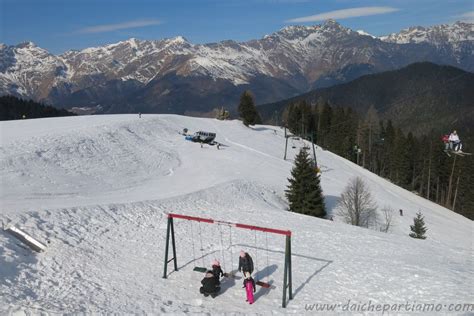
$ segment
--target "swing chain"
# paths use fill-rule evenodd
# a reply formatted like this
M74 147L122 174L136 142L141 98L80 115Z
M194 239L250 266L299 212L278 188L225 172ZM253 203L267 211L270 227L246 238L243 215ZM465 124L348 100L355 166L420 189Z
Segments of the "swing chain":
M255 242L255 274L257 277L258 273L258 256L257 239L257 232L258 231L254 230Z
M269 275L270 271L269 270L269 256L268 239L268 234L269 233L265 232L266 246L266 261L267 273L265 277L267 284L269 281Z
M230 243L231 259L231 275L233 272L233 266L234 266L233 262L234 262L233 256L233 252L232 248L233 250L232 237L232 228L229 224L229 235Z
M194 222L190 221L191 227L191 236L193 252L193 256L194 262L193 260L194 264L196 262L195 245L194 234L193 223Z
M222 228L220 224L218 224L219 228L220 236L220 243L221 253L223 264L224 270L227 271L226 268L225 255L223 247L223 235Z
M204 249L202 239L201 222L198 222L199 230L200 243L201 249L200 248L201 252L202 266L205 267L204 258L204 252L203 254Z

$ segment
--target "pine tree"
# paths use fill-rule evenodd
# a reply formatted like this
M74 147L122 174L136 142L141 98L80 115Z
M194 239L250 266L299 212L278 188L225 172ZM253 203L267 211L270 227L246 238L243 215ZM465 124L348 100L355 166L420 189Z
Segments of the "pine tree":
M299 135L300 131L301 123L300 125L301 115L301 111L300 107L296 104L290 104L288 113L287 122L286 121L288 129L289 127L290 132L296 135Z
M312 161L309 157L307 150L303 148L296 157L295 161L295 165L291 172L292 178L288 179L290 183L286 192L287 197L290 205L289 211L317 217L323 217L326 215L324 199L321 188L319 176L314 170Z
M240 102L238 108L239 114L243 121L244 125L248 126L251 125L260 124L261 120L260 116L256 108L251 92L247 90L243 92L240 98Z
M318 135L319 143L317 143L323 147L327 147L329 143L328 139L328 135L329 135L332 122L333 111L332 110L331 106L326 102L319 113L318 124L318 125L317 129L319 134Z
M424 218L420 212L419 211L416 218L414 218L414 225L410 225L410 230L411 228L412 233L409 234L410 237L420 239L426 239L425 232L426 234L427 229L424 222Z

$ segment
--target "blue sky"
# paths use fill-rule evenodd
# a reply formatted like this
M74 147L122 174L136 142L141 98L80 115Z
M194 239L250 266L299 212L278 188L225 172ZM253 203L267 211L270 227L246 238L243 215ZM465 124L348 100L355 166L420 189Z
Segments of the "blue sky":
M361 29L375 35L384 35L414 25L426 26L452 22L457 20L474 21L474 0L380 0L376 1L360 0L168 0L0 0L0 42L12 45L25 41L31 41L53 53L58 54L70 49L78 49L112 43L132 37L140 39L160 39L182 35L193 43L207 43L230 39L241 41L260 38L288 25L307 25L318 24L327 17L334 17L341 24L356 30Z

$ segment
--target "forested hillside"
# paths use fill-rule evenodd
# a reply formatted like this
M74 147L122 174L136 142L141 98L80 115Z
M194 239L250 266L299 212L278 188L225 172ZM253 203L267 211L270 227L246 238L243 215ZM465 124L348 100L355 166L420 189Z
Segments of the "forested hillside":
M440 132L446 132L452 129L462 130L464 135L474 133L474 74L449 66L442 66L426 62L413 64L398 70L364 76L348 83L313 91L294 98L260 106L259 110L263 119L268 122L280 118L283 111L288 104L303 100L314 105L319 100L326 101L334 106L349 107L363 115L369 111L374 112L382 119L389 119L406 132L410 131L417 135L421 135L433 130Z
M474 169L473 156L460 156L453 154L449 157L443 150L444 146L441 140L442 134L433 130L417 136L410 132L406 132L390 120L381 120L373 109L363 116L348 108L330 106L328 102L321 101L312 106L303 100L289 105L282 114L284 122L293 134L307 138L313 137L318 145L352 161L379 175L388 179L394 183L455 211L469 218L474 220ZM465 151L470 152L474 149L474 136L464 131L460 131Z
M75 114L63 109L57 109L51 106L44 105L30 100L25 100L21 99L11 96L2 96L0 99L0 120L8 120L25 119L47 117L70 116L75 115Z

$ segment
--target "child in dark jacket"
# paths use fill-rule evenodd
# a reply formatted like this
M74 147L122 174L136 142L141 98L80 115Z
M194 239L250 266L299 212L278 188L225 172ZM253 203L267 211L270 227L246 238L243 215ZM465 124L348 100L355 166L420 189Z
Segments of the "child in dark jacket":
M220 278L224 276L224 273L220 265L220 263L218 260L214 259L211 263L212 267L212 272L215 278L218 282L220 282Z
M204 295L206 298L209 294L213 298L215 298L220 290L220 285L219 281L215 278L212 272L213 271L208 270L206 273L205 277L203 278L201 282L202 286L200 289L200 293Z

